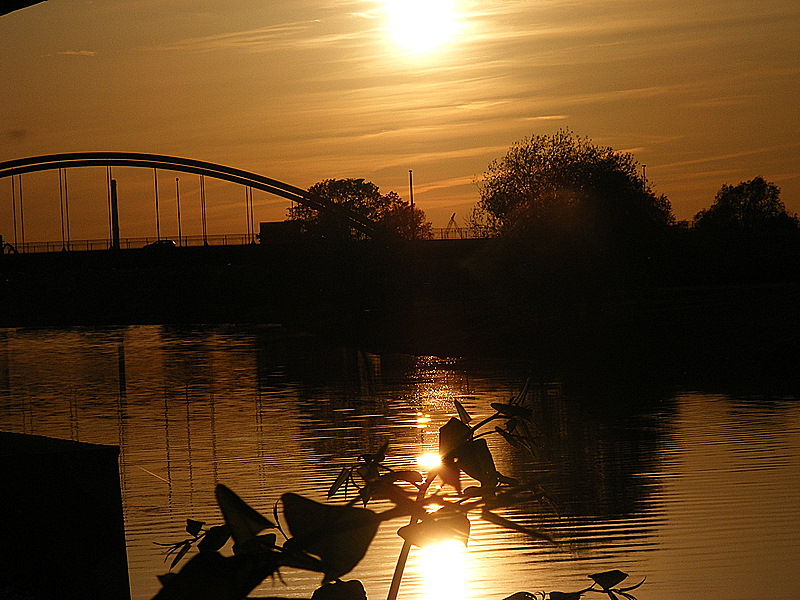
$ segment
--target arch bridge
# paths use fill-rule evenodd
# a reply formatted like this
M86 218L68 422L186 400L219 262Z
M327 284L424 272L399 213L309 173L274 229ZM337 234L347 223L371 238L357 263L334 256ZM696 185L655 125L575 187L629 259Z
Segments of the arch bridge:
M251 172L210 162L158 154L103 151L105 152L79 152L44 155L0 162L0 179L33 172L78 167L91 167L95 166L110 167L138 167L168 170L210 177L250 187L290 200L319 211L334 213L359 232L371 237L377 233L376 224L370 219L338 205L312 197L307 191L289 184Z

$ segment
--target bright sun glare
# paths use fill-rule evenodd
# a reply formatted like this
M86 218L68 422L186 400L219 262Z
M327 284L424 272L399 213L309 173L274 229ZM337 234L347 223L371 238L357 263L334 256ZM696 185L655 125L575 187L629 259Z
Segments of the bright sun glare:
M436 453L427 453L417 457L417 464L422 468L428 469L432 469L441 465L441 457Z
M426 548L419 549L419 567L422 580L422 594L423 600L467 600L467 588L468 570L467 549L463 544L454 540L449 540Z
M386 0L385 4L388 21L388 29L394 41L407 50L414 53L422 53L430 51L444 44L457 31L457 11L455 5L455 0Z

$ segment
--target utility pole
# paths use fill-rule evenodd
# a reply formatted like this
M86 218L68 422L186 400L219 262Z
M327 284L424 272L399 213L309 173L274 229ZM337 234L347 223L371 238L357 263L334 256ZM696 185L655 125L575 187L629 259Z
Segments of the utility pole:
M413 173L411 169L409 169L409 191L411 214L411 238L415 240L416 234L415 220L414 213L414 206L413 183Z

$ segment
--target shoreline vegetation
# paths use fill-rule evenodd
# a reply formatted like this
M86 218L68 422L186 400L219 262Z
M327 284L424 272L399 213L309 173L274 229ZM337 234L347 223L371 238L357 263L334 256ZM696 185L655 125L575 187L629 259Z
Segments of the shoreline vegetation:
M254 323L283 325L291 332L312 334L372 351L443 355L529 358L554 368L567 365L603 371L616 368L647 371L657 365L660 371L685 378L723 373L740 378L759 377L762 382L784 382L793 379L800 343L800 243L796 238L708 243L679 231L642 253L627 253L625 260L590 255L576 256L496 238L471 240L331 243L307 241L293 243L222 247L173 248L157 252L138 250L0 256L0 287L3 297L0 327L124 326L134 324L177 324Z

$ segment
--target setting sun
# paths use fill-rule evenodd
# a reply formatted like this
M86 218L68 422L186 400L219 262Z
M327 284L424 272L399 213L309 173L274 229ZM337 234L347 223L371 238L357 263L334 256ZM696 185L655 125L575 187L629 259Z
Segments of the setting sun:
M429 51L444 44L457 31L457 12L454 0L386 0L386 7L389 32L396 43L407 50L414 53L421 53Z

